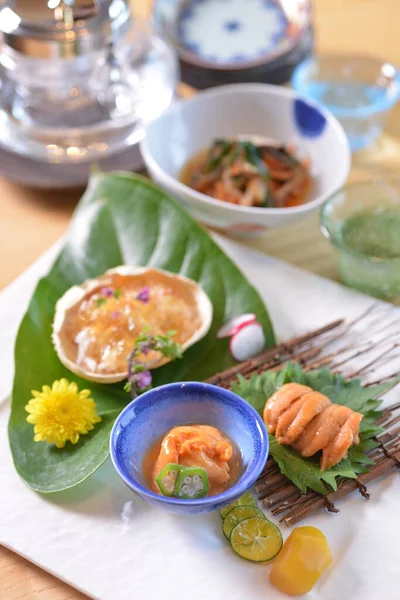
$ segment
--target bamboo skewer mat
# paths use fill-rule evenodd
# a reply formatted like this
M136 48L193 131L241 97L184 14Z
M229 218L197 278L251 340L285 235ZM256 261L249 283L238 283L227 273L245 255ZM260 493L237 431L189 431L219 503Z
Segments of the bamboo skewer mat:
M391 306L376 303L370 306L367 311L351 322L338 320L316 330L279 344L256 357L241 363L208 379L207 382L229 389L238 374L248 377L269 370L279 370L289 361L297 361L305 371L325 367L350 379L356 377L366 386L393 380L400 370L400 329L399 310ZM367 454L375 463L356 479L340 479L337 490L324 495L311 491L304 494L282 473L273 459L269 457L264 470L255 485L256 494L266 508L270 509L273 515L280 517L278 521L289 526L295 525L313 513L323 508L331 512L339 512L334 502L358 489L363 498L368 499L370 494L367 488L369 482L400 466L400 402L386 408L378 424L385 430L376 438L380 445Z

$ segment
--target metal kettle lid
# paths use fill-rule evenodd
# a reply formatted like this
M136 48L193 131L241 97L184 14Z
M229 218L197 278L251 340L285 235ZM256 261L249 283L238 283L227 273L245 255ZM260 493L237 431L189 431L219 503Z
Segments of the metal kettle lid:
M129 10L125 0L115 0L111 2L107 0L9 0L2 5L0 0L0 30L3 34L3 46L28 57L42 59L68 59L83 55L97 50L104 49L111 40L113 24L120 25L129 18Z

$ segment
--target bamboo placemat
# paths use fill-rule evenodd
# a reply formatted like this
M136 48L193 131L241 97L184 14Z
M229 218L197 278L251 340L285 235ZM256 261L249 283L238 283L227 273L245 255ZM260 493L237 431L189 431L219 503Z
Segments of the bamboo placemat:
M371 303L370 307L351 322L338 320L317 329L283 342L254 357L208 379L209 383L230 389L239 375L248 378L253 375L261 374L267 370L278 371L289 361L295 361L306 371L327 367L333 372L349 378L359 378L366 387L385 382L397 384L400 360L399 345L400 330L398 326L399 309L379 303ZM263 472L255 484L255 492L266 508L285 525L292 526L324 508L331 513L340 512L334 502L358 490L364 499L369 499L368 483L395 469L400 467L400 402L388 406L377 423L383 430L374 440L380 445L366 453L373 462L357 479L340 478L337 489L325 495L309 490L304 494L282 473L272 457L268 459Z

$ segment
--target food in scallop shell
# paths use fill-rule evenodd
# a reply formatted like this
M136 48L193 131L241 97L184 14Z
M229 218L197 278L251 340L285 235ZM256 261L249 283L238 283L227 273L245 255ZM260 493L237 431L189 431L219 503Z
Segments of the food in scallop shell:
M79 285L71 287L57 302L53 327L53 342L60 361L72 372L83 378L103 383L119 382L127 378L127 358L134 346L136 339L144 332L154 335L162 335L172 330L176 332L173 338L184 350L193 345L207 334L212 322L213 307L207 295L198 283L186 277L151 267L119 266L94 279L90 279ZM161 366L170 360L154 350L138 357L145 367L152 369Z

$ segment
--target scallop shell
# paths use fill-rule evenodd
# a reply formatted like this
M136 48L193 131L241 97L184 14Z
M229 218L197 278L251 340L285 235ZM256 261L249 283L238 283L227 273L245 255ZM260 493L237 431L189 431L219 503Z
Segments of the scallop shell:
M186 286L190 286L194 291L197 311L201 322L200 326L182 346L183 351L193 345L205 336L211 327L213 312L213 307L210 299L198 283L187 277L156 268L124 265L109 270L97 279L89 279L80 285L73 286L59 299L56 305L52 337L53 343L58 356L63 365L75 374L85 379L102 383L113 383L122 381L127 378L127 370L122 372L102 374L89 371L74 362L66 356L60 335L67 311L81 301L84 296L101 285L101 279L106 276L116 274L124 276L142 275L146 273L158 273L172 279L177 279ZM171 359L162 358L156 367L162 366Z

